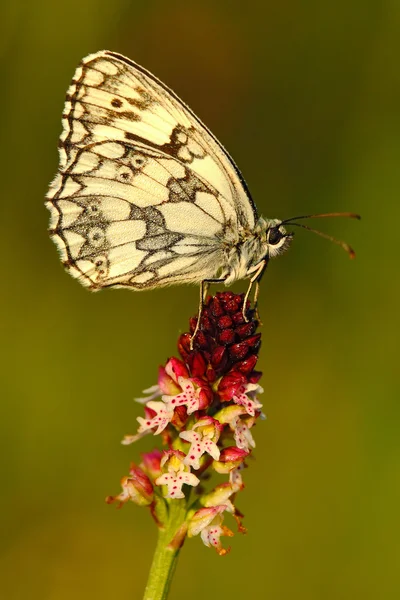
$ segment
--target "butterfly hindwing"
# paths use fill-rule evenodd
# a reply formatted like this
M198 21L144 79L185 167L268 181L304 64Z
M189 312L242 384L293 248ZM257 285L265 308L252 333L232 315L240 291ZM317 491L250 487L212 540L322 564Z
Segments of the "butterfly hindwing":
M64 250L64 258L74 274L82 279L82 283L94 287L101 287L120 284L138 288L164 285L183 278L187 281L200 281L206 264L208 271L217 260L219 249L215 237L226 227L225 215L218 195L189 170L172 158L115 142L93 144L90 151L84 149L77 154L59 194L52 202L58 214L58 221L54 233ZM173 270L168 266L173 260Z
M254 226L255 210L233 162L204 126L178 98L151 75L124 57L107 51L85 58L76 72L68 93L63 118L64 129L60 141L60 169L48 192L52 232L61 252L64 263L82 283L95 289L108 286L126 286L141 289L177 282L196 282L215 275L222 263L223 241L228 229L231 234Z

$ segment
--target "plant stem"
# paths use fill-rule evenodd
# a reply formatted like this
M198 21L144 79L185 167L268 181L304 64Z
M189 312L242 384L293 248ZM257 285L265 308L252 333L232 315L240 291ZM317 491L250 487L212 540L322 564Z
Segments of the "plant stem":
M184 526L187 510L186 499L174 499L168 503L168 516L164 528L160 529L157 543L144 595L142 600L166 600L168 596L170 586L176 565L180 549L185 538L186 531Z

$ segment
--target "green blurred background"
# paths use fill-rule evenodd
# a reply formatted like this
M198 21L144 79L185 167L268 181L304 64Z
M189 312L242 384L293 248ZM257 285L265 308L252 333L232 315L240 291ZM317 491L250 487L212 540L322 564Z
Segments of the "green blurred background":
M238 500L249 533L232 539L232 554L222 559L195 538L185 543L171 592L172 599L200 598L347 599L396 599L400 593L399 466L399 322L400 132L399 105L400 5L398 0L304 1L258 2L73 0L64 3L44 1L2 3L0 19L1 88L0 107L2 288L1 292L2 470L1 598L13 599L141 598L156 537L155 527L147 512L131 504L118 511L104 503L105 495L119 493L119 479L154 439L127 448L120 445L121 436L134 431L140 408L132 399L156 381L157 366L175 352L176 338L196 311L198 290L186 286L139 294L123 290L91 294L64 272L47 233L48 215L42 200L58 165L57 147L64 96L78 61L87 54L105 48L126 54L165 81L193 108L231 152L246 177L261 215L284 218L313 211L352 210L362 213L362 223L340 220L318 222L319 227L350 242L358 252L353 262L336 246L299 230L289 253L271 265L262 287L263 346L259 363L266 392L262 400L269 419L257 426L255 459L245 474L246 488Z

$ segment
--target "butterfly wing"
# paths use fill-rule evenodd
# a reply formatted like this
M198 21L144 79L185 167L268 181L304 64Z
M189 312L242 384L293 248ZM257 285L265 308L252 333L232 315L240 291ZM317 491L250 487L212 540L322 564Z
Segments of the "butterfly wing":
M245 184L233 161L214 137L180 99L152 75L125 57L105 51L86 57L78 68L68 91L63 118L63 132L60 139L60 163L59 172L49 188L47 205L51 212L51 233L61 252L64 264L82 283L95 289L111 286L125 286L140 289L180 282L197 282L214 276L223 265L224 240L229 239L234 243L242 232L253 229L257 214Z

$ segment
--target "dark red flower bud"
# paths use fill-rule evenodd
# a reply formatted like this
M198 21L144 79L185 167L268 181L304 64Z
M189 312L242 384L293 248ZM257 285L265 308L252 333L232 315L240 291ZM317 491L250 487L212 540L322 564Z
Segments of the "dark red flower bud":
M239 309L240 304L238 302L236 297L235 297L230 300L226 302L224 307L227 313L236 313Z
M231 328L233 322L231 317L228 315L223 315L218 319L217 324L220 329L224 329Z
M191 335L189 332L183 334L179 337L178 344L178 350L183 359L186 360L190 354L191 350L190 351Z
M237 395L241 389L247 382L246 376L242 373L234 371L232 371L223 377L222 378L218 386L218 394L222 402L223 401L230 401L233 397Z
M235 332L241 340L248 337L252 335L256 329L256 323L253 321L249 321L251 322L240 324L235 330Z
M245 319L244 318L241 310L231 316L232 318L233 323L237 326L242 324L245 323Z
M257 352L260 346L260 334L256 334L236 344L232 345L229 349L230 356L233 361L242 360L247 356L250 352L253 353Z
M207 338L205 334L202 330L199 330L196 336L196 346L197 346L201 349L207 350L208 346Z
M235 340L235 334L233 330L234 329L223 329L218 336L218 340L221 344L226 345L232 344Z
M206 410L210 405L213 399L213 394L212 390L208 387L204 387L200 389L199 398L199 410Z
M210 311L213 317L218 317L223 315L224 314L224 310L222 306L219 298L218 295L211 299L211 301L209 304Z
M257 383L260 379L262 375L262 372L258 371L254 371L249 375L248 380L251 383Z
M231 446L223 449L220 454L219 462L221 462L242 461L250 453L246 451L235 446Z
M210 319L209 319L207 314L203 315L202 316L201 325L201 329L206 335L211 332L212 332L212 325Z
M258 357L255 353L242 361L237 362L235 365L235 370L237 370L246 375L250 375L254 368L257 362L258 358Z
M223 346L217 346L213 351L211 355L210 361L212 366L216 369L222 369L225 365L228 357L227 356L227 352L225 347Z
M245 342L248 346L252 348L252 350L258 351L259 348L261 343L260 338L261 338L261 334L259 333L257 334L247 338Z
M188 359L188 363L190 370L192 376L204 376L206 372L207 364L203 354L199 351L195 351L191 353Z
M217 376L215 371L210 364L207 368L206 376L209 383L213 383L216 380Z
M247 341L243 341L238 343L231 346L230 346L229 350L230 358L234 361L242 360L246 357L249 352L249 348L246 342Z

